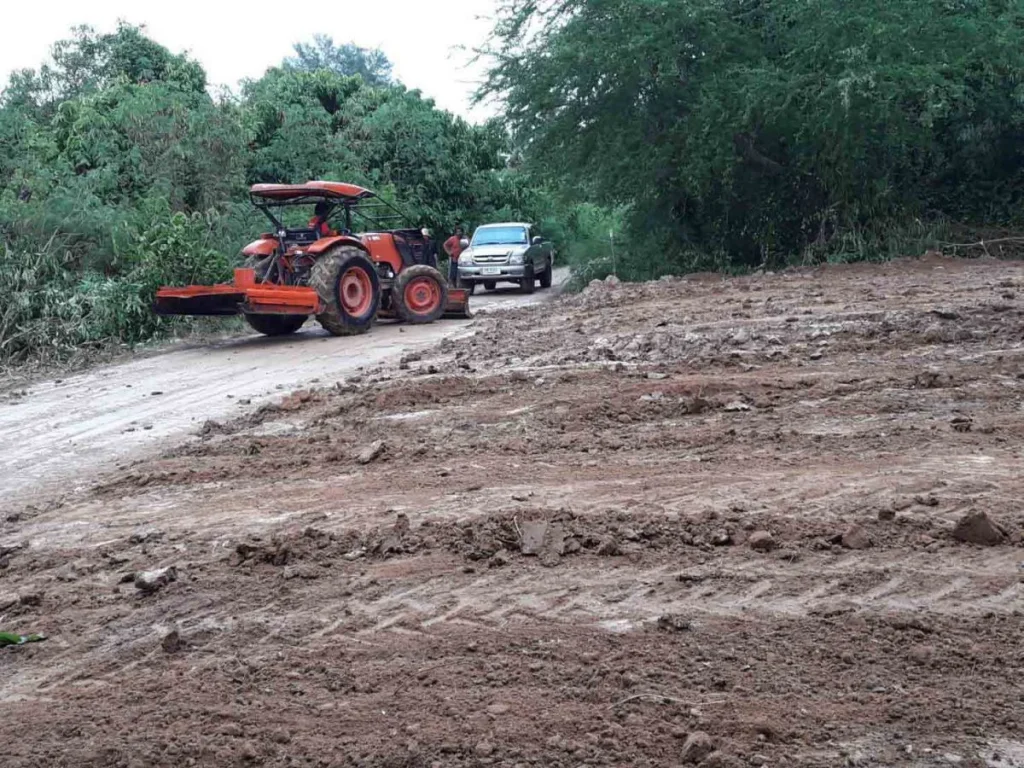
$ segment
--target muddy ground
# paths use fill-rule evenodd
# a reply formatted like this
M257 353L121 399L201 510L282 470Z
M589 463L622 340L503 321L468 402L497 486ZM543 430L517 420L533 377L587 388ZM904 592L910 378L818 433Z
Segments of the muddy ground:
M461 335L468 321L450 320L427 325L411 326L384 321L371 334L358 337L333 338L312 320L293 336L267 338L254 333L237 320L226 320L223 328L236 330L216 339L182 341L156 346L131 358L52 378L13 379L0 373L0 504L79 489L94 482L96 475L118 459L148 455L156 448L180 441L206 420L231 418L250 405L258 406L279 398L291 389L331 382L371 365L407 352L432 346L445 337ZM525 295L504 286L472 298L473 311L481 315L523 305L544 303L559 291L568 270L557 269L555 288Z
M476 321L475 333L254 409L229 422L211 422L160 457L114 467L86 490L5 510L0 527L0 630L48 633L47 642L0 650L0 734L5 766L651 766L1024 765L1024 461L1024 265L927 259L729 279L701 275L638 286L597 286L544 307L520 309Z

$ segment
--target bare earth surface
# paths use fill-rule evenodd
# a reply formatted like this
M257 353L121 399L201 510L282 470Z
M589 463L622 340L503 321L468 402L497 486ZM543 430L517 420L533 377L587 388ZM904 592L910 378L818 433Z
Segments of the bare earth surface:
M409 350L421 348L465 329L467 321L449 321L423 326L378 325L372 334L351 338L332 338L311 320L298 335L268 339L257 335L148 356L126 364L111 365L64 379L39 383L25 390L0 394L0 503L37 495L44 490L55 493L93 482L95 473L115 459L135 457L185 436L209 419L224 418L248 405L268 402L284 389L330 381ZM478 295L471 300L474 311L482 313L546 301L546 291L525 297L503 286L497 293Z
M484 316L448 339L399 339L419 329L379 328L356 353L372 356L340 368L315 338L284 348L311 385L272 397L276 347L251 342L190 351L162 450L113 468L103 445L137 436L109 427L65 435L49 388L0 410L7 475L46 469L52 443L29 423L36 406L60 438L98 447L94 477L48 502L14 503L26 487L5 476L0 535L0 630L47 633L49 641L0 651L0 734L5 766L730 766L1024 766L1024 460L1024 265L925 259L731 279L703 275L639 286L600 286L550 304ZM110 371L107 410L117 409L127 375L142 402L164 402L175 385L131 366ZM230 365L252 376L251 407L219 403L216 372ZM972 512L987 515L958 539L956 524ZM402 345L403 358L391 359L376 345ZM79 382L74 409L91 406ZM202 435L184 438L193 417ZM162 579L139 574L171 566Z

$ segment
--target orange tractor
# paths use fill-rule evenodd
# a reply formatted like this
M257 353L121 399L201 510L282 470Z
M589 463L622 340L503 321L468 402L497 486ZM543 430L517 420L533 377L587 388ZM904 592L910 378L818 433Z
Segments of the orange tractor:
M258 184L249 190L252 204L266 215L275 228L244 248L245 266L235 270L232 284L162 288L156 293L155 312L165 315L242 315L254 330L272 337L296 332L312 314L329 333L340 336L367 332L377 317L393 318L412 323L430 323L444 316L469 318L468 291L449 286L437 267L436 251L425 230L387 228L406 219L400 211L370 191L354 185L335 182L313 181L300 185ZM282 221L288 208L315 205L315 215L306 227L288 228ZM353 225L367 225L369 229L353 235Z

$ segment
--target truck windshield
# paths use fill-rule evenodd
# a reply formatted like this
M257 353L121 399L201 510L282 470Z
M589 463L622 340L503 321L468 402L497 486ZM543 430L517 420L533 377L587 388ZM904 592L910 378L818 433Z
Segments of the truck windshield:
M526 227L510 226L508 227L490 227L477 229L474 235L472 243L473 246L504 244L510 244L523 245L528 243Z

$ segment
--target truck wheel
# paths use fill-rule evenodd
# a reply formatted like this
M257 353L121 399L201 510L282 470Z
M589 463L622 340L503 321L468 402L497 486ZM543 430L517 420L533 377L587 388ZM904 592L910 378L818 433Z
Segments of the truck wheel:
M345 336L365 333L372 326L381 302L381 292L379 280L375 267L363 250L350 245L341 245L326 252L315 262L310 275L309 284L318 294L323 310L317 316L318 322L333 336Z
M539 278L540 288L547 289L552 286L553 278L553 264L550 260L544 271L540 274Z
M490 291L496 291L496 281L484 281L484 286L485 290Z
M294 333L302 327L307 319L306 315L257 314L256 314L244 314L245 319L252 329L261 334L268 336L282 336Z
M524 277L520 282L520 287L523 294L530 294L534 293L535 287L535 277L532 265L528 265L525 270Z
M447 303L448 293L447 285L439 271L425 265L418 265L403 270L395 280L392 290L392 299L397 316L406 322L418 324L434 322L440 318L444 312Z

